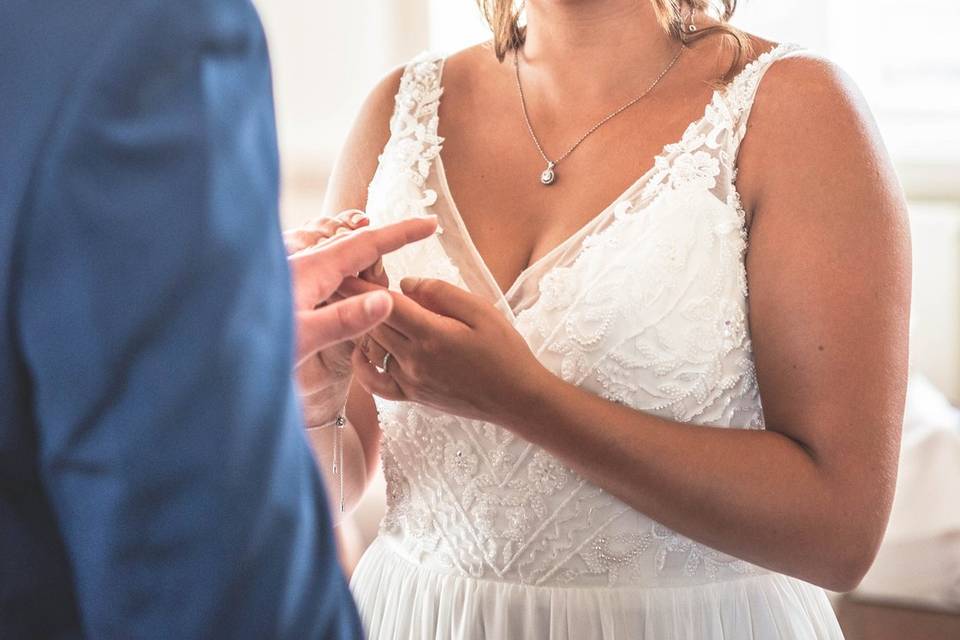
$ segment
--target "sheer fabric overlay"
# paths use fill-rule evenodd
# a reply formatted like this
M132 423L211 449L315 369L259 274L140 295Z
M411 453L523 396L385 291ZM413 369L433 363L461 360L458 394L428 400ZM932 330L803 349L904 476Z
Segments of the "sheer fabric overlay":
M410 403L378 400L388 503L380 534L361 562L351 584L371 638L737 638L842 638L825 593L819 588L761 568L702 545L655 522L579 476L555 457L494 424L461 418ZM762 74L776 61L800 51L795 45L779 45L755 59L728 87L715 91L701 118L690 124L679 141L665 146L651 169L570 238L529 266L503 294L473 244L446 183L437 128L444 58L423 53L404 70L390 127L392 132L369 190L368 213L375 225L426 213L438 214L440 226L436 235L384 258L393 285L406 276L440 278L486 298L510 320L542 364L564 380L614 402L676 421L725 428L765 428L749 335L746 270L747 228L736 188L736 156Z

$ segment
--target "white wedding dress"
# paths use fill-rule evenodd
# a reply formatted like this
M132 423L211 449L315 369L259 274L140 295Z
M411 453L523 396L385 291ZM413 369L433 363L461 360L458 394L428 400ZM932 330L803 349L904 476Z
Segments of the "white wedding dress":
M494 424L457 417L410 403L377 400L383 432L382 462L387 484L387 510L380 533L357 567L351 585L370 639L718 640L843 638L825 593L819 588L718 552L660 525L584 479L548 453ZM756 89L767 67L798 49L782 44L753 61L726 89L716 91L703 116L690 125L680 141L665 147L652 168L579 231L524 271L504 295L474 246L453 201L444 174L437 131L443 58L424 54L406 68L396 100L390 138L369 191L368 214L376 225L431 211L439 216L441 231L384 259L392 283L408 275L441 278L489 299L511 321L543 365L568 382L632 408L678 421L725 428L763 429L764 422L751 350L744 257L747 241L744 216L734 184L736 156Z

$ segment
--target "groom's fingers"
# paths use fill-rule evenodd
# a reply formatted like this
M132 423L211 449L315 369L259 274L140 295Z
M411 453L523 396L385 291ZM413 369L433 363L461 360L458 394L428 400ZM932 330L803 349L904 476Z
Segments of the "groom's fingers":
M393 307L393 300L386 291L377 291L347 299L310 311L301 311L297 313L297 355L296 362L298 366L307 358L335 344L358 337L370 331L388 317Z
M431 216L409 218L402 221L379 227L368 227L359 229L352 233L333 238L330 242L321 246L313 257L309 251L303 260L308 263L317 259L328 259L340 269L341 277L354 275L376 264L381 257L399 249L406 245L429 237L437 229L437 217Z
M345 277L355 275L376 263L382 255L392 252L408 244L428 237L435 231L437 223L435 215L419 218L411 218L392 224L375 228L366 227L334 239L314 249L309 249L292 256L289 260L295 286L294 298L297 309L307 309L324 300L336 290Z

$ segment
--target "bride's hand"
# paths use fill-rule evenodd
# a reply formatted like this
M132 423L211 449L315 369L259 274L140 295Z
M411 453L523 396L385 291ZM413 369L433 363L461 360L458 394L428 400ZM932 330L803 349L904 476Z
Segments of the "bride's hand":
M393 311L385 322L370 332L370 342L360 344L353 354L354 376L368 392L392 400L409 400L461 416L503 424L514 409L528 401L548 372L536 359L525 342L501 312L484 299L442 281L407 278L401 282L402 295L395 293ZM372 290L372 286L354 279L345 281L343 288L352 293ZM379 369L387 352L391 354L385 372Z

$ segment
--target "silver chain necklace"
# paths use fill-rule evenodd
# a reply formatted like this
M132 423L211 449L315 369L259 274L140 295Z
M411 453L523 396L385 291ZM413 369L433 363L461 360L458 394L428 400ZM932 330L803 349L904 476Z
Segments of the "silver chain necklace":
M678 61L685 48L682 44L680 49L670 62L645 91L603 118L594 125L585 133L565 152L555 160L550 160L546 154L534 130L530 120L520 75L518 48L514 48L514 62L518 91L520 96L524 119L530 135L546 165L546 169L540 174L540 182L544 185L550 185L554 183L557 177L555 167L564 160L583 142L592 134L609 121L646 97L659 83Z

